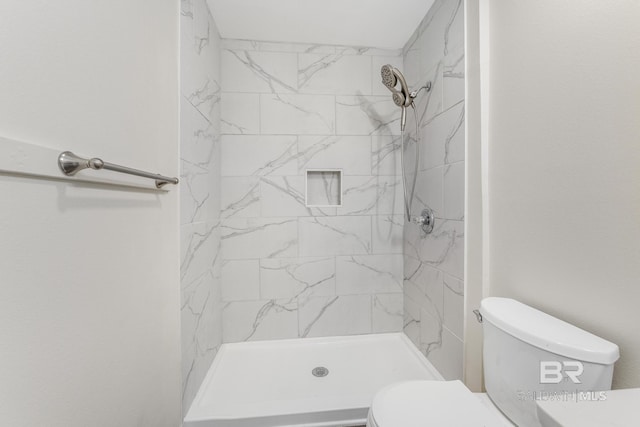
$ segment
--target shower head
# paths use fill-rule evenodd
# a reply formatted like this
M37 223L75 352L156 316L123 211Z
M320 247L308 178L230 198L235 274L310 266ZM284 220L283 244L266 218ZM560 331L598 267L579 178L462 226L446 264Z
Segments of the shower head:
M387 64L388 65L383 65L381 69L381 75L383 84L390 89L394 88L395 87L397 83L397 79L393 72L393 68L392 66Z
M411 105L412 101L406 80L400 71L391 65L387 64L382 66L381 71L382 83L392 92L394 103L400 107L407 107ZM400 83L400 90L396 89L397 84Z
M381 66L381 72L382 82L392 93L392 98L395 104L402 108L401 121L401 130L404 130L406 119L406 107L412 105L413 101L413 97L411 97L408 86L404 77L400 71L394 67L388 64ZM400 90L395 89L399 82L400 84Z

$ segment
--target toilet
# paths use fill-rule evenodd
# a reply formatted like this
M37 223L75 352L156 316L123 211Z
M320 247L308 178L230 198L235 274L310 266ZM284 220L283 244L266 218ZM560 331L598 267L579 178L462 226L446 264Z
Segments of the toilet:
M500 426L539 427L536 402L542 399L562 398L569 393L610 390L615 360L619 358L618 346L572 325L512 299L492 297L482 300L480 309L483 325L483 356L484 376L487 393L473 393L459 381L411 381L393 384L379 391L374 398L368 414L367 427L412 427L445 426L457 427Z

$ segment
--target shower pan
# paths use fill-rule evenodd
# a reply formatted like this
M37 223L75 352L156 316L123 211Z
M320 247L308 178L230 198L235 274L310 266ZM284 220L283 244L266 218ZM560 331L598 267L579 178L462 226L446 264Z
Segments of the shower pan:
M403 333L358 336L313 338L224 344L209 371L185 419L184 427L311 427L332 427L363 426L374 394L382 387L395 382L418 379L429 380L444 380L440 374Z

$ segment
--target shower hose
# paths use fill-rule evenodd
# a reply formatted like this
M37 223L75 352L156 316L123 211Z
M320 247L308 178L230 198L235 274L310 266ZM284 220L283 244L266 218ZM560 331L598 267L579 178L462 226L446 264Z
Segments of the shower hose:
M412 101L411 105L414 115L416 149L414 167L414 176L410 194L408 198L408 189L406 183L406 174L404 148L405 150L404 137L404 128L401 126L401 169L403 185L404 198L407 221L411 222L411 209L415 191L420 153L420 145L419 143L420 139L418 133L418 125L417 114L414 103Z

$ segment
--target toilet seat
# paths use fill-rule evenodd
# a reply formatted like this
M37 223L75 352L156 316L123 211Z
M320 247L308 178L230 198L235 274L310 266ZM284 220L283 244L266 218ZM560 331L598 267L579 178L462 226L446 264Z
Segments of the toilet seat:
M423 427L427 426L474 427L484 426L489 427L504 425L504 420L498 418L487 409L474 394L459 381L409 381L390 385L380 390L374 398L368 417L368 427Z

